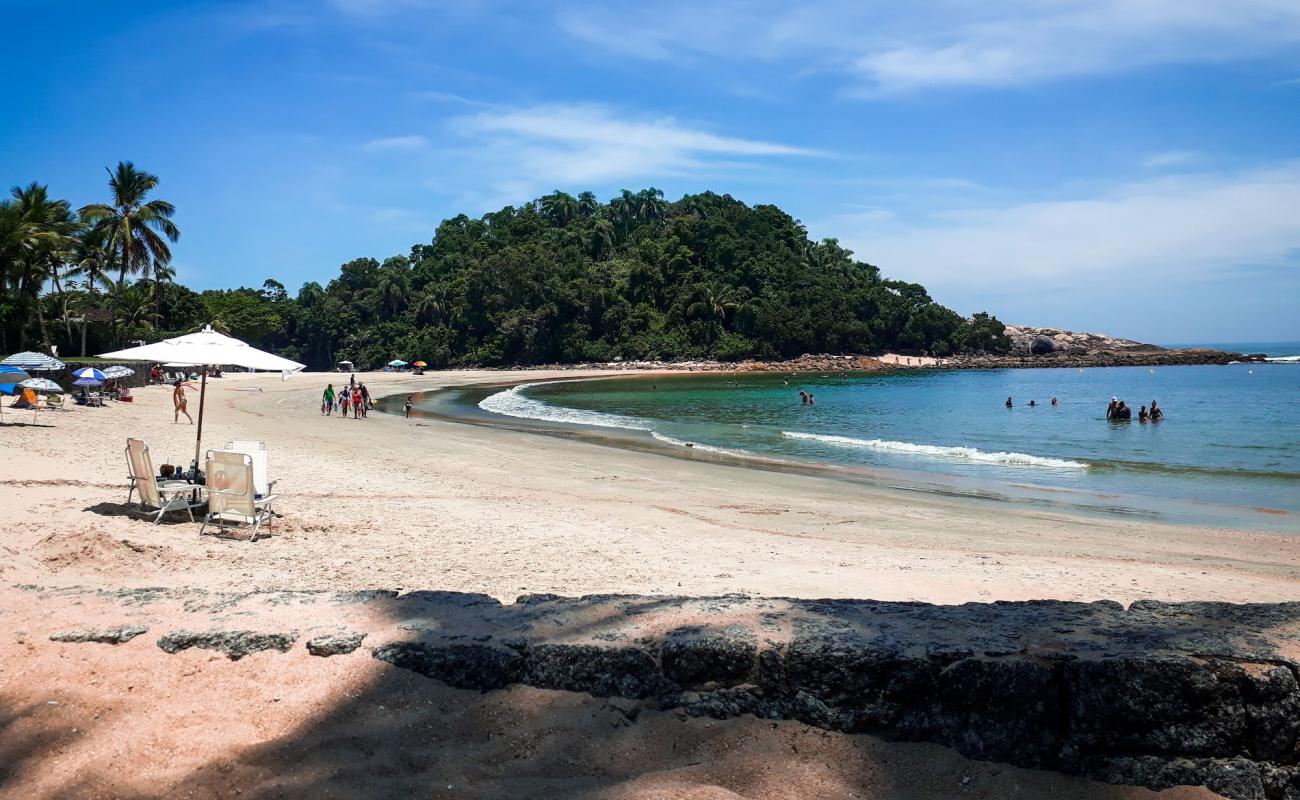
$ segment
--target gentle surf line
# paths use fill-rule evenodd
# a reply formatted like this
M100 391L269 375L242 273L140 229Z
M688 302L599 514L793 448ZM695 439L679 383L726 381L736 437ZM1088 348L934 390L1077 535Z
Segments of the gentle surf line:
M836 446L858 448L920 456L956 459L986 463L1025 466L1033 466L1057 469L1087 469L1089 465L1083 462L1045 457L1015 452L988 452L969 447L940 446L876 439L859 439L851 437L788 431L782 431L783 436L793 439L815 441Z

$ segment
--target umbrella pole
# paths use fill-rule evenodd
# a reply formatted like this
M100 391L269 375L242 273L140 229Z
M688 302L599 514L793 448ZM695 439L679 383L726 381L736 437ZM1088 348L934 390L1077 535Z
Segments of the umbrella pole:
M194 463L195 474L197 476L199 457L200 453L206 391L206 376L208 367L205 364L202 368L201 377L200 402L196 436Z

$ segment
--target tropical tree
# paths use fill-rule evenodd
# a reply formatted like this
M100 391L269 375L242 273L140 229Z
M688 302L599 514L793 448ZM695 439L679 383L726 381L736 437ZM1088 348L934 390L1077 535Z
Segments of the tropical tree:
M541 198L541 211L554 226L565 227L579 215L579 202L571 195L557 190L551 194Z
M641 221L651 222L663 219L666 212L666 205L663 200L663 192L657 188L651 187L636 193L635 198L635 207L636 215Z
M116 171L109 171L112 200L109 204L98 203L85 206L79 212L83 221L89 224L117 259L119 287L123 285L127 274L147 273L153 265L170 263L171 255L167 242L177 242L180 232L172 220L175 209L171 203L160 199L146 200L147 195L160 184L157 176L137 169L131 161L118 163Z
M43 346L48 350L52 345L40 295L47 282L53 282L64 310L63 317L70 340L71 334L66 311L66 298L63 293L59 269L72 245L76 224L67 201L50 199L47 186L34 182L25 187L12 187L12 210L6 213L16 215L16 220L7 224L10 254L6 259L5 276L20 302L34 308ZM24 329L19 327L20 347L24 341Z
M577 199L579 216L585 219L594 216L600 208L600 204L593 192L589 191L584 191L579 194Z
M154 308L154 286L148 281L138 281L130 284L116 284L111 287L108 294L109 305L113 313L113 326L120 344L132 338L154 330L157 317Z

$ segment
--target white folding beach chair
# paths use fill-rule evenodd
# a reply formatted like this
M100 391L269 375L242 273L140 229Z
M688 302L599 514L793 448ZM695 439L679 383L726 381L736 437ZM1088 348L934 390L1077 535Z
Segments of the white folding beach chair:
M156 476L147 444L141 440L128 438L126 449L129 486L127 504L131 503L132 494L138 494L142 507L158 510L153 523L158 524L165 513L172 511L185 510L193 522L193 506L188 497L201 488L180 480L158 481Z
M266 522L269 529L272 516L268 505L260 505L255 499L255 488L253 459L248 454L222 451L208 451L206 458L206 486L208 498L208 513L203 522L200 533L205 533L208 526L213 525L219 529L230 527L252 526L250 541L255 541L262 522Z
M255 499L260 503L269 503L269 498L273 498L273 488L276 481L269 480L268 451L266 443L261 441L243 440L231 440L226 443L225 451L248 454L252 460L255 490Z

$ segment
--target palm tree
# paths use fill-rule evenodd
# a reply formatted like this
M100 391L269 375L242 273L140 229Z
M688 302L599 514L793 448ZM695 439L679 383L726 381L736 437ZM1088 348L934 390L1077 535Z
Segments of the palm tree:
M114 315L113 323L120 342L154 329L156 318L154 310L153 286L144 280L131 284L116 284L109 290L109 303Z
M82 278L84 287L87 292L96 294L112 285L109 275L112 262L112 255L94 232L93 228L83 227L74 241L65 273L68 278Z
M708 329L711 342L723 330L730 315L742 307L742 303L733 288L715 283L710 284L697 284L690 304L687 308L687 317L701 319L709 323Z
M414 305L417 323L422 325L433 323L442 319L446 312L448 307L445 295L441 290L431 290L423 292L419 295Z
M613 251L615 244L616 232L613 224L605 219L598 219L593 227L590 250L593 260L602 261Z
M379 278L377 286L383 309L388 315L389 320L395 318L405 305L407 294L407 286L403 275L393 270L385 269Z
M584 218L589 218L595 215L599 209L600 205L594 194L589 191L584 191L579 194L577 199L579 215Z
M576 218L579 212L579 202L571 195L557 190L551 194L541 198L541 210L551 223L559 227L563 227Z
M636 194L636 209L637 215L641 220L649 222L661 220L665 214L666 208L663 198L663 191L656 188L651 187Z
M34 182L25 187L12 187L12 210L6 213L17 214L18 222L10 227L12 253L7 260L6 278L17 291L18 297L34 304L43 346L48 350L52 345L40 295L47 281L53 281L63 306L63 316L70 341L71 331L58 269L72 245L76 224L67 201L50 199L46 186ZM20 327L20 341L24 330Z
M119 163L115 172L109 170L112 204L89 204L79 211L83 220L91 225L113 253L119 257L118 287L123 285L126 275L147 272L150 262L168 264L172 257L166 241L176 242L181 234L171 218L176 208L168 201L157 199L146 201L146 196L160 184L157 176L136 169L130 161Z
M628 231L638 215L638 202L636 196L629 190L623 189L619 197L613 199L610 203L615 219L624 233Z

